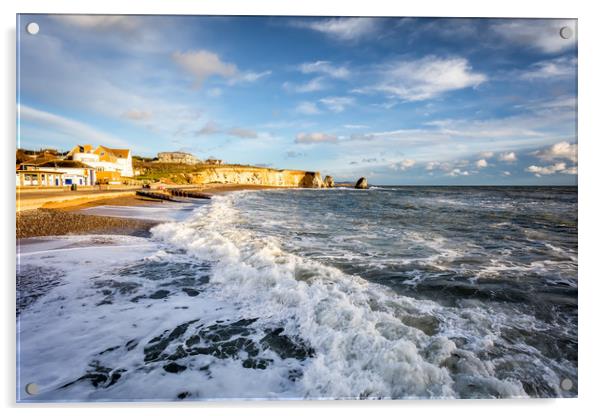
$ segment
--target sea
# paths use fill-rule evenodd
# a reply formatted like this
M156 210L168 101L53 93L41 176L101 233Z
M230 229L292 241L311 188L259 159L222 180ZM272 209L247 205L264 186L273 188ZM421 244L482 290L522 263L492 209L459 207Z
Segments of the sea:
M578 393L577 187L382 187L361 191L349 188L242 191L216 195L212 200L162 204L158 207L94 207L90 213L162 220L147 236L93 235L32 238L17 245L17 401L117 401L359 399L427 399L575 397ZM25 393L34 383L37 394Z

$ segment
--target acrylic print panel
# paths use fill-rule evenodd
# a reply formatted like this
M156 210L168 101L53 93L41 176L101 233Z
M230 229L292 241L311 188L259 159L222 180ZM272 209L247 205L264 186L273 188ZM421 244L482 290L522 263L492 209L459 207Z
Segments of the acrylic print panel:
M17 401L89 401L299 399L411 399L569 397L577 396L577 21L568 19L509 19L43 15L18 15L17 284Z

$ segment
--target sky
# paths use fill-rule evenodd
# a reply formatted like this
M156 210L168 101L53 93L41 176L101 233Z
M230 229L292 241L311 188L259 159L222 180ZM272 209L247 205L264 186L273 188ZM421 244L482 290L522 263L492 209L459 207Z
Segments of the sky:
M52 148L67 150L80 143L132 149L134 155L151 157L162 151L187 151L200 158L217 157L226 162L291 169L316 170L339 181L353 181L364 175L372 185L577 185L577 29L575 20L541 19L485 19L186 16L20 15L18 29L17 146L29 149ZM35 35L27 34L26 24L36 22L41 30ZM562 27L573 29L569 40L559 36Z

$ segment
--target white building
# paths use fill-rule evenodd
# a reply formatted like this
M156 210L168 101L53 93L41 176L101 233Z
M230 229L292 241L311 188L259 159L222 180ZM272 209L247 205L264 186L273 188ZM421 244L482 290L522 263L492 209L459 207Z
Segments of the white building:
M131 151L128 149L116 149L110 148L100 145L95 149L90 145L77 145L66 156L67 159L84 163L96 169L97 173L97 179L109 183L121 183L121 177L134 177Z
M94 185L96 181L96 173L94 168L79 161L67 160L55 160L36 165L25 164L17 172L17 186L68 186L74 184L84 186Z
M46 170L40 169L32 170L21 168L16 171L16 187L31 186L63 186L63 173L55 170Z

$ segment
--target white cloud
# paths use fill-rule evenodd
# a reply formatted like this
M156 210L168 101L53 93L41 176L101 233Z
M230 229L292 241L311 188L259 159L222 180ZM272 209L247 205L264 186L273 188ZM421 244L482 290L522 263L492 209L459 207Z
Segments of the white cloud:
M206 136L218 134L222 134L242 138L256 138L260 135L254 130L240 127L222 128L215 122L210 120L200 129L193 134L196 136Z
M440 166L440 162L433 161L429 161L425 166L425 168L427 171L431 171L439 167Z
M503 176L511 176L512 174L512 173L508 171L504 171L502 172Z
M479 169L484 168L488 166L488 162L485 159L481 159L475 162L475 166Z
M318 91L327 88L326 84L323 77L317 77L312 79L305 83L300 84L296 84L288 82L283 83L283 88L288 91L299 93L305 93Z
M560 57L555 59L539 62L532 65L529 69L522 72L519 76L520 79L531 81L536 80L543 80L576 77L577 73L577 59L575 58Z
M315 103L307 101L303 102L299 103L295 109L295 112L302 114L309 115L313 115L321 113Z
M411 159L405 159L401 161L396 163L391 164L390 167L395 170L404 171L407 169L411 168L415 165L416 161Z
M180 52L175 52L172 56L175 62L183 68L187 72L195 77L195 85L197 88L202 86L203 82L209 77L216 75L226 78L234 78L238 73L238 69L234 64L223 62L218 55L212 52L204 50L196 50L198 51Z
M291 150L289 152L288 150L285 154L287 158L296 158L305 156L306 154L304 153Z
M142 22L140 20L138 16L116 15L51 15L52 18L66 24L85 29L91 29L105 31L111 31L118 30L128 32L132 31L140 27Z
M308 74L313 73L317 73L336 78L344 79L349 77L350 72L347 68L343 66L339 67L334 66L328 61L318 61L314 62L304 63L299 68L302 73Z
M258 136L257 132L253 130L243 128L236 127L229 129L226 133L232 136L235 136L241 138L257 138Z
M248 72L240 73L229 81L230 84L243 83L250 83L255 82L270 75L273 71L267 70L262 72L254 72L250 71Z
M577 37L575 20L543 19L513 19L511 20L505 20L492 25L493 32L519 47L534 48L545 53L557 53L567 49L575 45ZM569 39L563 39L560 35L560 29L566 26L570 27L573 31L573 36Z
M469 167L469 161L465 160L452 160L443 162L435 161L431 161L425 164L425 169L430 173L428 174L433 175L435 170L445 173L445 176L450 176L454 177L459 176L467 176L471 173L463 168Z
M540 159L546 161L551 161L559 159L566 159L574 163L578 162L577 161L577 144L571 144L567 141L563 141L555 144L548 148L534 152L534 155Z
M378 23L378 19L363 17L361 18L330 18L308 21L306 20L294 21L293 26L311 29L325 34L342 41L351 41L360 39L360 38L372 35L377 32L379 28Z
M318 132L312 133L305 133L303 132L296 135L295 143L305 144L314 143L334 143L338 141L338 138L335 136L330 134Z
M515 152L506 152L499 155L498 158L501 161L509 163L512 163L517 161L517 158Z
M446 176L450 176L454 177L459 176L468 176L470 173L468 171L459 169L460 168L455 168L446 174Z
M127 119L137 121L141 121L148 120L152 118L152 113L148 111L144 111L135 109L131 109L123 113L122 116L123 117Z
M569 174L577 174L577 167L575 166L567 168L566 163L562 162L558 162L553 165L545 166L539 166L533 165L529 166L526 170L528 172L533 173L537 176L545 175L549 175L558 173Z
M21 121L31 123L47 129L49 131L58 132L65 136L65 139L71 141L71 145L78 143L90 143L121 147L129 147L128 143L109 134L99 131L92 127L78 121L23 105L19 105L18 114Z
M346 124L342 126L347 129L360 129L367 128L370 126L358 124Z
M208 121L201 129L195 132L195 136L210 135L215 134L221 131L218 125L213 121Z
M450 91L472 87L476 87L487 80L487 76L473 71L468 61L464 58L442 58L430 56L417 60L403 60L388 66L383 72L384 78L380 84L374 87L368 88L394 95L404 100L411 101L419 101L429 99Z
M327 97L319 100L321 104L322 104L330 110L334 112L339 113L345 110L349 106L353 105L355 103L355 99L351 97Z
M494 152L490 151L482 151L484 152L480 152L479 154L482 158L487 159L492 158L494 156Z

